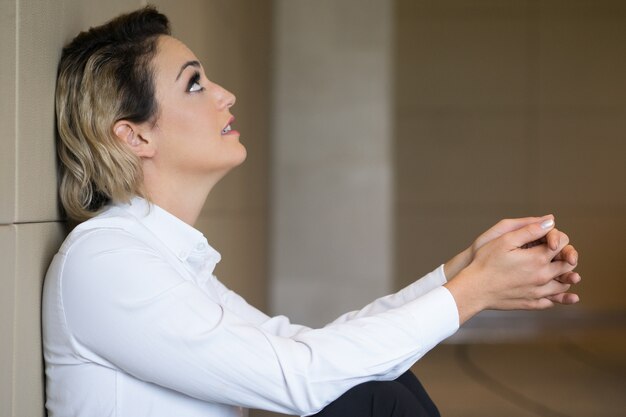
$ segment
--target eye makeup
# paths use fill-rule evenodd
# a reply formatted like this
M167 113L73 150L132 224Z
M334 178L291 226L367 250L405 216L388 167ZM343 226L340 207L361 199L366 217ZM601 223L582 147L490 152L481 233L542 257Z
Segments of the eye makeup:
M196 70L192 75L188 82L187 87L187 92L192 92L203 91L204 89L205 88L200 85L200 73Z

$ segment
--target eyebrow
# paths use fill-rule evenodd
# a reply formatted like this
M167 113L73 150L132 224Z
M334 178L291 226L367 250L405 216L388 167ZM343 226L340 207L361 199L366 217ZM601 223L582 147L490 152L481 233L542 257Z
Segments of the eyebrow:
M176 78L176 81L178 81L183 72L187 67L191 66L200 68L201 66L199 62L200 61L193 60L187 62L182 65L180 70Z

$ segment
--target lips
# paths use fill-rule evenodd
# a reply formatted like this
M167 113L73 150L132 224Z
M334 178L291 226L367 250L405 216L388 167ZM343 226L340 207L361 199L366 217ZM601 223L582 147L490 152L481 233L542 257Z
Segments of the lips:
M233 116L231 116L228 122L224 128L222 129L221 134L223 135L227 134L232 131L232 129L231 124L235 121L235 117Z

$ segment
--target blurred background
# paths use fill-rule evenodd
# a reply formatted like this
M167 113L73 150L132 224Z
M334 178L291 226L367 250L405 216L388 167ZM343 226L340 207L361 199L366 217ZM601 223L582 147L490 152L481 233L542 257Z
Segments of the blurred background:
M236 94L235 126L248 150L248 160L228 176L212 191L197 226L224 258L215 272L224 283L270 314L283 314L302 324L320 326L342 313L411 283L469 245L476 236L502 218L552 213L580 252L580 305L537 313L484 312L417 363L415 369L445 416L626 416L626 300L626 1L612 0L157 0L151 2L172 19L173 33L197 54L210 78ZM0 5L0 123L2 127L0 159L0 315L0 417L44 415L39 309L42 278L67 229L58 209L54 140L54 92L56 69L62 46L79 32L146 3L140 0L56 0L1 0ZM272 413L252 411L251 416L268 416Z

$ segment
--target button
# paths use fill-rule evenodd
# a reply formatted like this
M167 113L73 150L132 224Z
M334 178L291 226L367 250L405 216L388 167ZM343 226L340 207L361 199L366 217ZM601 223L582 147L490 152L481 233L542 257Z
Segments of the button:
M196 249L200 251L203 250L205 250L207 246L206 243L199 243L196 245Z

